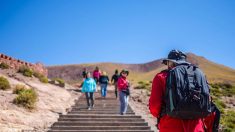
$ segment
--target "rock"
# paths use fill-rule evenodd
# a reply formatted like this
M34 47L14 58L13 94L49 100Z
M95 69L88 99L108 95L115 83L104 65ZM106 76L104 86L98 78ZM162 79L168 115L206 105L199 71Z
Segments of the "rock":
M138 99L137 101L141 103L142 103L142 99Z

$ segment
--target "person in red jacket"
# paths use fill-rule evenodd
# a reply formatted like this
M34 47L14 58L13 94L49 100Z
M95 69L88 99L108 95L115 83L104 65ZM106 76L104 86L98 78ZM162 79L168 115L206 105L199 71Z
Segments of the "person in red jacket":
M118 78L118 82L117 82L119 94L120 108L120 114L122 115L126 114L128 105L129 93L129 84L130 86L128 79L127 81L127 77L129 73L130 72L126 70L122 70L120 74L120 77Z
M96 67L94 71L93 72L93 77L96 82L97 84L101 75L101 73L99 69L99 67Z
M158 123L157 126L160 131L161 132L204 132L204 127L203 122L201 119L189 120L184 120L171 117L166 114L162 114L162 109L165 105L164 99L166 87L166 81L168 74L168 70L164 70L156 75L153 80L152 84L152 88L150 97L149 102L149 109L152 115L158 119ZM168 56L168 58L163 60L163 64L165 64L169 67L167 68L170 69L176 66L178 62L179 58L176 57L175 58L171 50Z

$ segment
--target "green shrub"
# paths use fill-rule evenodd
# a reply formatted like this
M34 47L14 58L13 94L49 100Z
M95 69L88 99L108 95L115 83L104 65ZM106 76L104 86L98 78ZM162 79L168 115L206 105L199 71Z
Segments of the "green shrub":
M231 96L235 95L235 87L225 87L222 91L223 96L227 96L231 97Z
M151 89L151 83L149 81L145 82L144 81L141 81L137 83L139 84L134 88L137 89L145 89L150 91Z
M39 80L43 83L48 83L48 78L44 76L40 77Z
M26 88L25 85L17 84L13 90L13 94L18 94L23 91L27 89Z
M211 87L210 89L210 93L214 96L219 97L221 97L223 93L222 90L221 90L218 88Z
M33 72L33 76L34 76L40 80L40 81L44 83L48 83L48 78L46 77L42 74L38 72Z
M39 78L43 76L45 75L40 74L42 73L36 72L34 70L33 75L34 77Z
M211 94L217 97L226 96L231 97L235 95L235 86L230 85L232 84L226 83L218 83L214 84L211 84L211 89L210 87L211 93Z
M4 77L0 77L0 89L5 90L10 89L10 85L9 81L5 78Z
M42 74L38 72L33 72L33 76L34 76L40 80L40 81L44 83L48 83L48 78L46 77Z
M9 65L3 62L0 64L0 68L3 69L9 69Z
M141 85L145 83L143 81L139 81L138 84Z
M28 109L32 109L34 108L38 97L36 91L32 89L24 89L26 90L22 90L13 101L13 103L18 104L16 105L22 106Z
M221 121L222 127L224 132L234 132L235 130L235 111L231 110L227 111L224 115L222 115Z
M214 98L213 101L216 105L218 109L219 109L221 113L224 113L225 112L226 104L223 102L218 98Z
M33 73L33 70L26 66L21 66L18 71L18 72L23 74L24 76L28 77L32 77Z
M55 78L51 80L53 81L51 82L58 82L60 87L65 87L65 81L63 79L59 78Z

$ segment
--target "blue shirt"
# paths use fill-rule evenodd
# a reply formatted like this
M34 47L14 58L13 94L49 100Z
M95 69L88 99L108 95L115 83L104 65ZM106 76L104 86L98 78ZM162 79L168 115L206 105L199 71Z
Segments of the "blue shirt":
M82 87L82 92L95 92L96 90L96 83L94 79L92 78L88 78L84 80Z

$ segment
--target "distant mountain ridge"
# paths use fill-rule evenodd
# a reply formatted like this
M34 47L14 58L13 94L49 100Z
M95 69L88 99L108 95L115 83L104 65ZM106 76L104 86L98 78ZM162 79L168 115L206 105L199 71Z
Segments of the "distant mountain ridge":
M124 68L130 70L130 74L129 79L133 81L133 82L144 81L148 81L152 80L155 75L162 70L166 69L166 66L162 64L162 59L158 59L147 63L141 64L129 64L111 63L107 63L85 64L68 65L56 66L49 66L47 67L48 71L48 77L53 78L57 77L62 78L67 81L72 83L74 82L81 81L81 75L83 68L87 68L88 70L92 72L97 65L99 67L101 71L106 71L110 77L114 72L115 69L118 69L119 71ZM187 53L187 59L189 62L199 66L204 72L206 75L210 83L221 82L225 82L235 84L235 70L226 66L212 62L203 57L195 55L196 54L191 53Z

